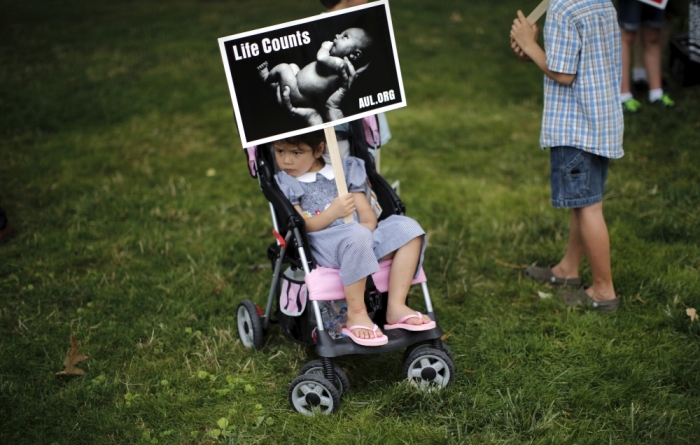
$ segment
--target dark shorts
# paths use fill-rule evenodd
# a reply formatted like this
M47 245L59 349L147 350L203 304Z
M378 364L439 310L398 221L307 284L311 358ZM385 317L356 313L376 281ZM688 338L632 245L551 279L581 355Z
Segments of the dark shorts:
M602 202L608 172L609 158L602 157L573 147L560 146L550 148L550 181L552 193L552 206L558 208L581 208Z
M642 27L661 29L664 25L665 12L666 11L641 2L637 0L618 0L617 4L618 22L620 27L628 31L637 31Z

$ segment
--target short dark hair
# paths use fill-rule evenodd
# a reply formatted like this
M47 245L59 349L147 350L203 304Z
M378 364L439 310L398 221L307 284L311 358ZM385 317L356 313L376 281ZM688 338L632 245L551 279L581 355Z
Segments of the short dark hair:
M319 147L321 143L326 143L325 132L324 130L317 130L311 132L290 137L283 139L286 143L297 146L301 143L303 143L311 147L314 154ZM321 158L322 163L324 158Z
M320 0L322 5L328 9L335 7L339 2L340 4L340 0Z

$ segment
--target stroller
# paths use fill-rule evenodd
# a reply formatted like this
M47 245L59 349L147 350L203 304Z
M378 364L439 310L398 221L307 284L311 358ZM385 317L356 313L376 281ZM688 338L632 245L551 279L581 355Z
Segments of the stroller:
M355 354L378 354L404 349L403 377L423 390L433 390L447 386L454 378L453 356L449 348L441 339L443 332L437 322L435 328L425 331L387 330L388 343L381 346L360 346L334 329L334 324L343 314L337 310L339 296L334 296L332 291L311 291L313 284L308 278L310 273L316 269L334 272L317 265L309 248L305 222L280 190L274 178L276 164L270 143L246 149L251 175L257 178L263 194L269 202L276 241L269 246L267 253L274 271L265 310L248 300L241 301L237 310L238 335L245 347L260 350L271 322L279 324L284 334L297 343L314 347L319 359L313 360L302 367L297 378L291 382L288 393L290 403L293 409L305 415L328 414L338 409L341 397L349 388L349 381L345 372L331 360L339 356ZM382 213L377 218L381 220L392 214L404 214L405 207L392 187L375 170L373 157L370 152L373 130L363 120L350 122L350 155L364 160L367 176ZM381 327L386 323L388 268L384 266L380 271L368 277L365 292L365 302L370 318ZM432 320L436 321L423 270L412 283L421 285L427 314Z

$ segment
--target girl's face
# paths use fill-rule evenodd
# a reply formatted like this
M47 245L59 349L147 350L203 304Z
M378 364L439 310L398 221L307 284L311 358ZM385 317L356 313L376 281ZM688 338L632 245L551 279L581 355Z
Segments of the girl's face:
M300 142L297 146L282 140L273 143L276 161L279 168L291 176L296 178L308 172L315 172L320 170L323 166L319 160L323 152L324 145L322 142L315 152L309 145Z

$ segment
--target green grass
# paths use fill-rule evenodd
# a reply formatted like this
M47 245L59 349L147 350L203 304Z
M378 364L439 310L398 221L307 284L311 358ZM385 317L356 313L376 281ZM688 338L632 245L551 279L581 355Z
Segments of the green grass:
M541 73L512 57L506 34L519 2L405 0L390 4L409 107L387 113L394 138L382 151L382 173L389 181L398 180L409 213L431 234L425 266L437 315L457 360L455 384L440 393L423 394L400 382L401 354L339 359L353 386L337 414L312 420L292 412L287 401L288 385L314 353L285 339L275 325L260 352L245 351L238 339L234 312L241 298L264 303L271 273L265 252L271 240L268 205L245 169L216 38L312 15L321 10L317 1L292 2L279 0L79 2L74 0L19 2L0 1L0 205L7 211L18 236L0 249L0 444L305 444L309 443L398 444L466 443L471 444L694 444L700 442L700 328L684 312L689 307L700 309L700 88L672 90L680 108L671 112L648 108L626 121L625 157L612 163L605 201L616 287L623 300L622 310L610 316L573 310L537 294L551 290L526 281L519 266L558 260L566 244L568 213L549 206L548 156L537 147L542 104ZM82 341L84 377L58 377L72 333ZM221 418L229 420L230 437L211 437ZM448 20L455 11L464 18L460 23ZM420 308L417 291L411 301Z

